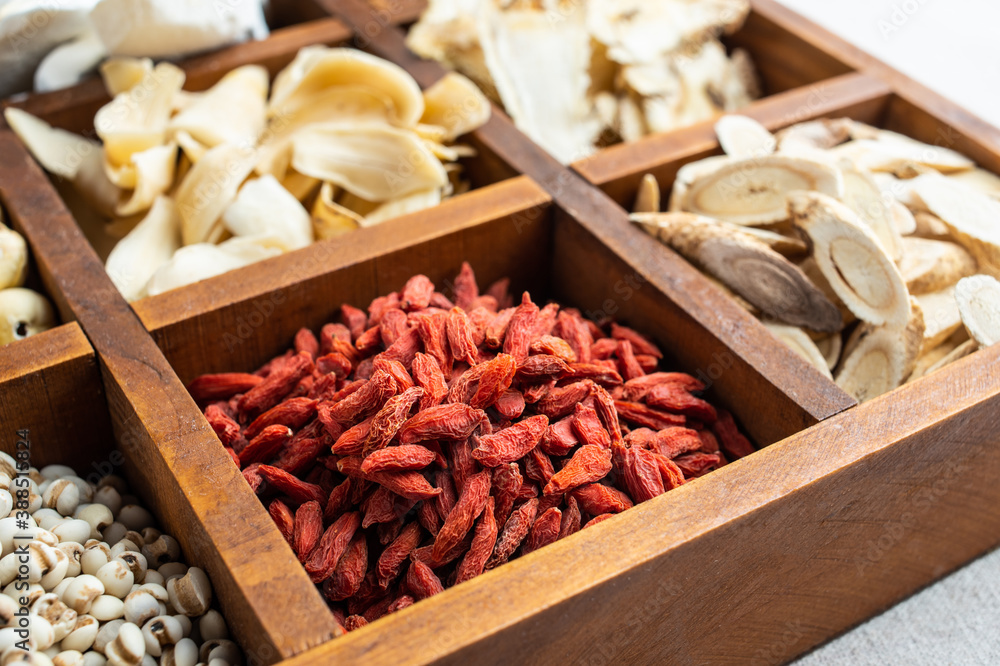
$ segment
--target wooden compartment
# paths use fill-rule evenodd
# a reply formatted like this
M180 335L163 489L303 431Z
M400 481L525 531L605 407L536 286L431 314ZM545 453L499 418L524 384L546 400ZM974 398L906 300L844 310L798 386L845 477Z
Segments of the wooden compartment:
M33 247L41 280L68 324L0 352L3 424L22 415L44 424L47 409L67 410L93 431L93 443L118 441L127 474L190 557L206 567L232 630L253 663L548 663L781 662L869 617L1000 542L1000 422L1000 348L990 348L860 407L777 341L684 261L626 221L637 179L650 168L668 182L680 164L717 151L710 123L607 150L567 170L522 136L501 111L471 139L482 155L470 165L479 189L436 207L133 304L125 304L52 185L10 132L0 128L0 194L13 222ZM436 281L453 278L463 259L471 262L482 284L508 274L515 289L614 317L652 335L671 356L664 364L710 378L712 398L733 411L751 437L765 448L714 473L339 639L325 604L183 386L201 372L253 368L288 346L296 329L333 320L341 302L363 305L421 271ZM770 95L746 111L773 128L820 115L847 114L934 142L940 128L949 128L950 145L997 171L1000 134L770 0L753 0L754 16L731 43L755 50ZM424 87L443 75L439 66L414 59L395 24L415 17L411 0L316 0L307 22L276 30L271 40L234 47L187 64L190 80L203 89L239 63L262 62L275 72L304 44L354 42L407 68ZM92 81L69 92L30 97L18 104L60 126L83 131L106 96ZM54 396L46 403L7 397L36 388Z

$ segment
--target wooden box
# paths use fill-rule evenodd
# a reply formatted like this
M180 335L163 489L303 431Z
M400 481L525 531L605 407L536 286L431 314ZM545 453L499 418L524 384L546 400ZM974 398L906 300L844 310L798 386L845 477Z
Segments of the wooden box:
M32 244L43 281L68 323L52 334L77 340L73 351L53 351L42 369L30 350L56 347L41 337L0 351L0 387L5 407L28 376L47 387L92 384L95 358L100 367L112 431L126 457L126 470L191 558L207 568L234 633L254 663L548 663L779 662L792 658L888 606L1000 542L1000 419L1000 348L986 349L915 383L860 406L781 344L688 264L629 223L625 212L641 174L652 170L668 184L679 165L718 150L709 123L611 148L566 169L544 154L499 111L471 140L481 154L467 165L477 188L442 205L130 305L122 301L56 190L9 131L0 130L0 193L10 216ZM483 282L509 275L514 289L617 318L653 336L669 354L664 364L709 378L713 399L729 409L763 450L596 526L340 638L320 596L183 387L200 372L252 369L287 347L299 326L317 327L333 318L342 301L361 306L421 271L437 282L453 277L466 259ZM752 18L730 43L748 47L759 62L768 94L747 111L773 128L816 116L845 114L930 140L945 130L953 146L992 170L1000 170L1000 133L769 0L755 0ZM359 0L315 0L299 22L263 42L243 45L186 63L190 85L205 88L235 65L259 61L275 72L307 43L355 43L406 68L426 87L442 70L407 53L398 24L414 19L413 3L385 1L375 8ZM98 83L88 81L72 91L30 97L17 104L62 127L84 132L105 97Z

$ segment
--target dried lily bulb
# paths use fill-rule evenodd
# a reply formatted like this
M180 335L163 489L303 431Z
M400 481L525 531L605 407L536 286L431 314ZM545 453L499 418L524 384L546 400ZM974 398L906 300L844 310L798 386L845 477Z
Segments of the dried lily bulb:
M153 61L149 58L137 58L119 56L108 59L100 65L100 72L107 91L113 97L132 88L139 83L142 79L153 71Z
M323 240L336 237L355 230L359 227L364 218L355 212L335 202L336 187L328 182L322 184L312 210L312 221L315 237L319 240Z
M114 247L107 259L106 269L112 281L126 299L132 301L144 296L146 284L159 267L169 261L181 244L181 218L174 201L166 197L158 197L146 217Z
M223 143L254 144L264 129L266 117L266 103L268 91L268 74L265 68L255 65L247 65L231 71L210 89L196 99L171 121L170 128L175 131L185 131L195 140L206 147L211 148Z
M153 147L141 152L135 153L131 156L132 166L135 170L134 181L134 188L128 200L121 203L115 209L116 214L123 217L137 214L149 209L157 197L167 192L173 183L177 158L177 143L170 143L166 145Z
M313 231L309 214L298 200L272 176L267 175L246 182L241 188L235 200L225 211L222 217L225 228L237 237L272 236L281 239L284 249L289 251L305 247L313 242Z
M425 107L421 122L425 124L438 126L444 129L442 140L452 141L464 134L483 125L488 121L491 111L490 102L480 90L466 76L451 71L423 93Z
M212 277L283 253L283 249L278 239L271 237L232 238L218 245L207 243L197 243L180 248L174 253L172 258L158 269L149 280L146 291L149 296L154 296L170 290Z
M223 212L236 197L238 189L251 172L256 155L253 151L243 146L224 144L210 150L192 167L176 192L175 198L182 220L182 237L184 245L203 242L215 242L221 238L223 230L221 216Z
M51 127L47 122L17 108L9 107L4 110L4 118L17 135L30 149L35 157L48 172L72 180L76 175L84 156L92 152L98 144L73 133L60 129Z

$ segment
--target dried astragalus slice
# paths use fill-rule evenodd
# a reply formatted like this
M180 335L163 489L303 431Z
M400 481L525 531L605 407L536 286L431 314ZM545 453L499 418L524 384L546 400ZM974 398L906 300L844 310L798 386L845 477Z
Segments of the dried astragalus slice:
M1000 342L1000 282L991 276L979 275L963 279L957 284L955 292L962 320L970 336L983 348Z

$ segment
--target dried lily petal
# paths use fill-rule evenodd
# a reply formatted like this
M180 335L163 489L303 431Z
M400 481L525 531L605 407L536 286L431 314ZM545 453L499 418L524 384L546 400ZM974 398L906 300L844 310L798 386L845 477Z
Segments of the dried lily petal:
M76 134L60 129L51 127L48 123L20 109L9 107L4 110L5 120L45 169L51 173L70 179L75 177L84 157L98 149L98 144Z
M131 159L135 172L135 185L130 198L116 206L115 213L119 216L128 216L137 214L149 209L155 199L166 192L173 183L176 163L177 143L171 143L163 146L158 146L133 154Z
M374 123L346 123L329 123L305 128L294 138L292 165L299 172L340 186L366 199L379 202L394 199L422 190L444 186L448 178L440 162L412 132Z
M425 124L436 125L444 129L443 140L452 141L458 137L483 125L489 120L491 109L490 102L474 83L464 76L454 72L450 72L423 92L425 107L421 122Z
M234 238L217 245L209 243L198 243L180 248L174 254L172 258L155 272L149 281L146 291L149 296L154 296L170 290L209 278L283 253L278 239L268 237L258 238Z
M123 56L117 56L108 59L101 64L99 69L106 89L109 95L113 97L132 88L139 83L142 79L153 71L153 61L149 58L135 58Z
M313 242L313 232L309 214L297 199L283 187L273 176L268 175L245 182L235 200L223 213L223 224L234 236L241 237L266 236L271 235L281 239L287 252L307 246Z
M107 259L106 270L114 284L129 302L145 296L145 286L155 272L163 265L168 262L180 246L180 216L176 206L171 199L162 196L157 198L146 217L114 247Z
M312 221L314 234L318 240L323 240L336 237L355 230L359 227L364 218L356 213L334 201L335 191L335 186L328 182L322 184L312 210Z
M246 65L233 70L191 104L171 121L170 128L175 131L185 131L196 140L210 148L223 143L244 143L251 144L257 141L265 125L266 102L268 90L268 73L264 68L256 65Z
M183 221L182 238L185 245L219 240L223 231L221 216L223 212L236 197L239 187L251 172L256 156L254 152L242 146L223 144L210 150L192 167L176 192L176 201Z

